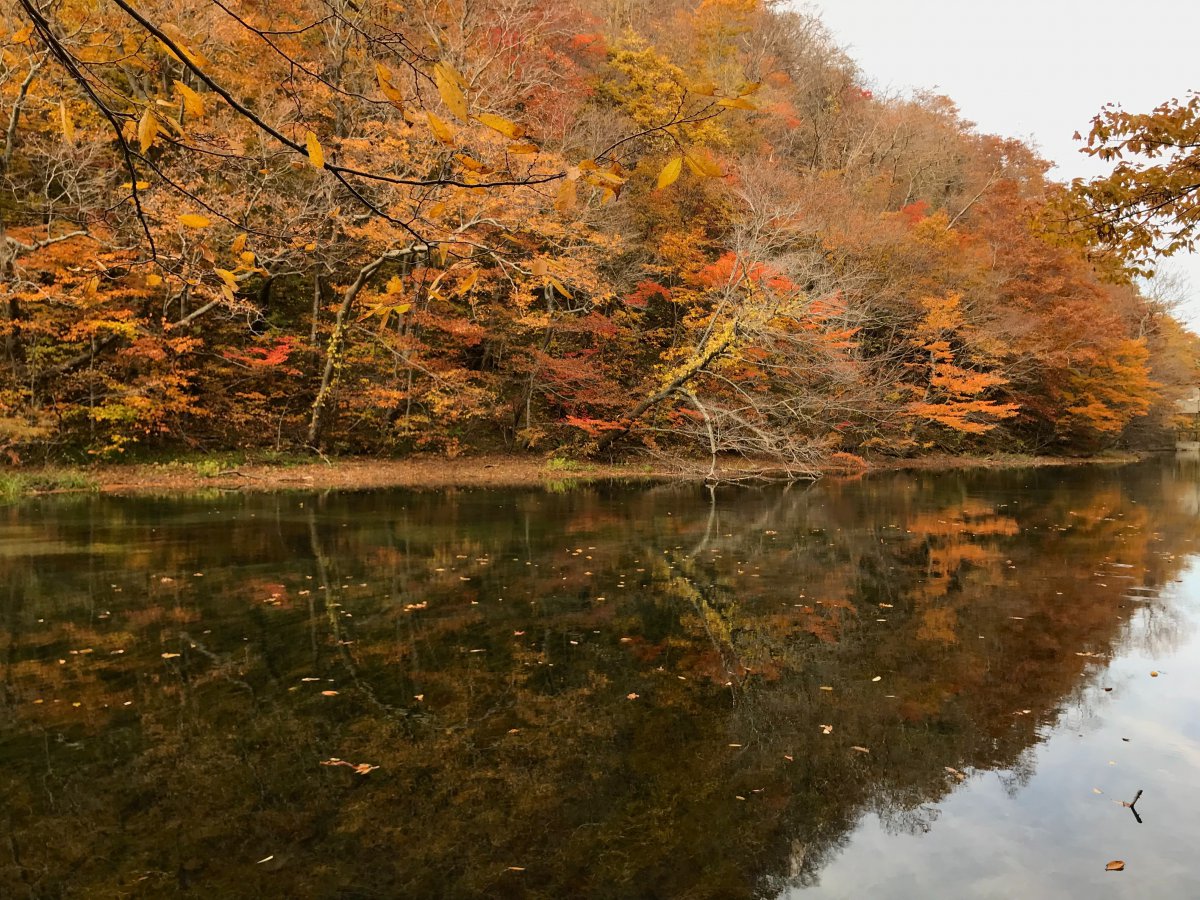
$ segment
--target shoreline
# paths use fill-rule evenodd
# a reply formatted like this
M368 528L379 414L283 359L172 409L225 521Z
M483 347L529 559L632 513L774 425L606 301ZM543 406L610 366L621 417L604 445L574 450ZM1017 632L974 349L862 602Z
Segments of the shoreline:
M91 466L52 466L11 469L14 479L26 483L22 496L87 492L117 494L184 493L207 489L255 491L307 490L359 490L393 488L526 487L601 480L704 481L709 477L709 459L653 460L649 458L613 463L597 463L512 454L458 457L411 457L403 459L344 458L327 461L228 463L217 458L182 459L163 463L102 464ZM871 460L863 467L831 467L821 471L821 477L854 478L880 472L911 470L934 471L1127 464L1143 458L1148 454L1132 452L1085 458L1011 455L988 457L933 456L916 458ZM781 467L737 459L717 469L718 480L740 482L787 479Z

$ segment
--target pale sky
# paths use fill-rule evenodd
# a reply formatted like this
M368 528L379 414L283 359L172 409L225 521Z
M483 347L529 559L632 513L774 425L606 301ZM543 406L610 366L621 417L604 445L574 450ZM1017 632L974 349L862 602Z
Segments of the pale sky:
M1027 139L1058 166L1050 174L1063 180L1102 173L1103 165L1079 154L1073 132L1087 133L1092 118L1106 102L1118 102L1130 111L1149 111L1163 101L1200 87L1200 0L872 0L816 0L795 4L815 10L877 90L903 93L913 88L928 88L949 96L981 131ZM1189 302L1185 314L1195 330L1200 324L1200 256L1178 256L1161 267L1179 272L1189 280Z

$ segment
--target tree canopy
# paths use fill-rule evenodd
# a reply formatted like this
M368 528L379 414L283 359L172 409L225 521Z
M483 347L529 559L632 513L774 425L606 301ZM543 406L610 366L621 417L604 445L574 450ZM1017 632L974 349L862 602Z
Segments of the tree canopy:
M1085 451L1146 435L1168 424L1175 387L1193 381L1191 339L1162 309L1093 261L1095 241L1065 241L1045 224L1064 192L1045 178L1046 164L1019 142L977 133L943 96L878 96L815 17L756 0L543 2L153 0L142 4L1 0L0 120L6 121L0 268L0 450L14 460L66 453L118 456L136 447L179 449L266 448L368 453L574 446L580 453L647 448L766 456L802 473L830 454L1016 449ZM1137 265L1131 237L1118 270Z

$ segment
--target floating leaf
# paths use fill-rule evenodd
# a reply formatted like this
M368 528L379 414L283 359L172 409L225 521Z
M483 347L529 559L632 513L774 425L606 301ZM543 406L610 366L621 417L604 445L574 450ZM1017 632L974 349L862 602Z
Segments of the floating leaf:
M161 658L166 659L171 659L179 657L180 655L179 653L169 652L165 652L161 654Z
M337 696L339 692L335 690L325 690L321 692L321 696Z
M870 753L869 749L861 746L853 745L851 748L852 750L863 753Z
M310 130L306 132L305 143L309 161L314 168L323 169L325 164L325 157L323 149L315 133Z
M635 700L639 698L639 694L632 692L626 695L626 700Z
M1106 871L1121 871L1124 869L1125 865L1124 861L1120 860L1114 860L1107 863L1106 867Z

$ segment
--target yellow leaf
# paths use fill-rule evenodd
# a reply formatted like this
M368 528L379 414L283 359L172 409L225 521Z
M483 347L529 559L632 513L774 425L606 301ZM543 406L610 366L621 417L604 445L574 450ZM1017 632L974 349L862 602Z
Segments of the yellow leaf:
M439 95L449 110L460 120L466 122L469 116L466 98L463 92L463 80L454 68L444 62L438 62L434 67L434 79Z
M503 117L487 113L482 113L475 116L476 120L487 127L515 140L521 138L525 132L525 128Z
M472 270L463 280L459 285L456 292L458 296L465 296L474 286L478 280L478 271Z
M723 174L719 166L706 151L701 151L696 148L691 148L685 152L685 161L690 169L696 174L704 177L721 178Z
M151 108L147 106L140 120L137 129L137 135L141 152L145 154L153 144L159 128L158 121Z
M163 282L163 278L156 274L151 274L146 276L145 283L148 287L155 287L160 286Z
M560 281L552 276L547 276L547 283L567 299L572 299L572 295L570 293Z
M188 213L190 214L183 214L178 216L178 221L186 227L196 229L202 229L211 225L211 221L203 215Z
M12 42L15 45L20 45L26 43L29 39L32 33L32 25L27 25L13 35Z
M203 99L200 94L178 80L174 80L174 85L182 100L185 113L190 117L199 118L203 116L205 112L205 108Z
M749 110L756 110L757 106L751 101L742 97L736 98L724 98L717 101L717 105L725 108Z
M315 133L311 131L307 131L305 140L308 157L312 166L318 169L323 169L325 164L325 158L323 149Z
M311 252L316 251L317 245L314 241L309 243L305 244L303 249L307 252Z
M231 245L230 249L232 254L235 255L241 254L246 245L248 237L247 233L242 233L237 235Z
M66 143L73 144L75 140L75 129L72 117L64 101L60 101L59 107L60 125L63 137Z
M236 291L238 287L238 283L233 273L228 270L220 268L214 268L214 273L232 290Z
M454 158L462 165L470 171L479 172L483 172L486 168L483 164L466 154L456 154Z
M160 30L177 46L187 60L202 68L206 67L210 64L208 58L188 44L181 30L170 23L163 23ZM173 59L180 61L178 56L164 43L160 41L164 51Z
M548 264L546 260L541 258L539 258L532 261L530 266L531 274L535 277L542 277L546 275L548 271Z
M392 276L387 283L385 289L385 293L389 295L402 294L404 289L404 284L402 278L399 276Z
M569 179L564 180L557 193L554 202L554 208L561 212L567 212L574 208L577 202L577 192L576 181Z
M243 266L249 268L253 267L256 261L255 253L245 251L239 254L239 260Z
M738 89L738 96L741 97L747 96L756 92L761 88L761 82L749 82L741 85Z
M657 189L664 189L674 183L679 177L682 170L683 156L674 158L667 163L660 172L657 179Z
M428 110L426 113L431 130L436 138L442 143L448 146L454 146L454 133L451 127L446 122Z
M228 303L233 304L237 301L236 300L233 290L228 285L222 284L221 287L221 293Z
M689 85L688 89L693 93L702 96L713 96L717 90L717 86L711 82L698 82L693 84Z
M510 144L506 149L508 153L517 154L530 154L537 153L539 149L535 144L526 142Z

